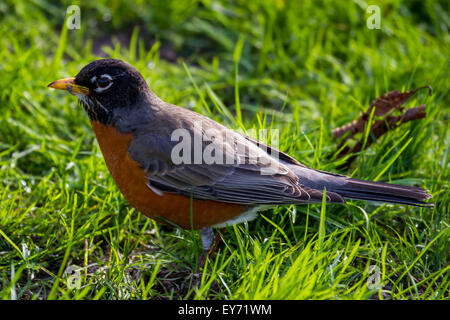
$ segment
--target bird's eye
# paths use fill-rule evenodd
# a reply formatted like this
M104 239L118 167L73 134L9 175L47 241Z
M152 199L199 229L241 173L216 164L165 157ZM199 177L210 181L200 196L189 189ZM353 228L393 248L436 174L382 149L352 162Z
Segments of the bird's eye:
M105 88L110 84L111 80L105 77L101 77L101 78L97 80L97 83L98 87L103 88Z
M95 83L96 83L97 87L95 90L95 91L100 92L109 88L112 84L112 77L107 74L104 74L99 77L94 79Z

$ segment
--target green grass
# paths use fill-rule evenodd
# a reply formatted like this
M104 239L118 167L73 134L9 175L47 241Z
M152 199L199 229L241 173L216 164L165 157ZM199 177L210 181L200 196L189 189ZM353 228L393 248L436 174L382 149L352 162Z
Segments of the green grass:
M152 1L135 7L131 2L101 1L81 5L81 30L68 30L62 27L68 0L58 5L43 0L5 1L0 4L0 268L0 297L6 299L330 299L449 299L450 294L449 83L449 18L447 1L381 1L381 30L371 30L366 27L367 14L362 1L233 1ZM86 115L72 96L45 88L54 79L76 75L80 68L97 58L102 48L106 56L123 59L139 69L154 91L165 100L203 113L235 129L279 128L279 147L305 164L320 169L352 175L359 178L418 185L431 190L435 207L430 209L352 201L346 206L332 205L288 206L262 212L256 221L228 228L216 255L201 274L196 264L202 249L198 233L159 225L132 209L123 198L108 173ZM426 85L433 86L431 98L422 90L405 104L409 107L427 104L427 118L399 126L362 152L352 167L343 172L336 168L344 161L333 158L338 142L331 136L331 130L356 118L377 96L391 90L407 90ZM68 266L80 266L81 288L71 289L63 272ZM367 285L374 275L373 265L379 273L381 286L369 289Z

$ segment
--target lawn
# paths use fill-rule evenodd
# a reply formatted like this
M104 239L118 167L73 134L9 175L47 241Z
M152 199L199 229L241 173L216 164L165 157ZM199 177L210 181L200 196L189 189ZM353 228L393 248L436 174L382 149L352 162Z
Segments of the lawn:
M5 299L400 299L450 299L450 136L449 121L450 19L447 1L379 1L380 29L370 27L366 1L222 0L166 1L82 1L7 0L0 3L0 298ZM166 101L202 113L236 130L275 128L279 133L279 148L310 167L361 178L423 187L431 191L434 209L349 200L347 205L280 206L260 213L259 219L225 229L218 250L202 271L196 264L202 251L199 232L160 225L131 208L110 178L87 116L73 96L46 87L53 80L76 75L83 66L101 56L122 59L137 67L156 94ZM418 92L404 104L408 108L426 104L426 118L409 122L390 131L359 153L353 165L343 168L344 159L336 157L339 141L332 136L332 130L357 118L378 96L393 90L403 91L430 85L434 91L430 97L425 89ZM70 29L65 21L67 7L78 3L81 15L79 29Z

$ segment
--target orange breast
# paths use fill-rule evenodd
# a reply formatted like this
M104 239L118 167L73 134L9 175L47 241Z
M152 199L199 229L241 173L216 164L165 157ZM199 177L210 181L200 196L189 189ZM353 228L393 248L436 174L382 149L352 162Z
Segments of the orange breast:
M107 166L116 184L121 192L127 200L133 207L147 216L156 220L167 223L163 220L168 220L186 229L191 229L191 206L192 208L192 219L194 229L202 228L226 221L240 214L245 211L245 207L241 205L232 204L209 200L191 200L190 198L175 194L167 193L160 195L153 192L147 185L148 180L146 174L139 165L129 156L128 149L129 144L134 135L130 134L123 134L113 127L105 125L97 121L92 121L92 126L96 136Z

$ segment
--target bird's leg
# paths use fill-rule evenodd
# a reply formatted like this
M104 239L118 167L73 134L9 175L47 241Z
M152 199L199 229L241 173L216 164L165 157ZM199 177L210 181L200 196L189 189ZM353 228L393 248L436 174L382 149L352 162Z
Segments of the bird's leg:
M208 253L213 246L215 238L213 229L211 227L207 227L200 230L200 231L202 242L203 251L206 253Z
M199 266L203 268L206 261L206 258L210 257L212 255L220 240L220 232L215 235L213 230L211 227L207 227L200 230L200 231L202 242L203 253L199 259Z

